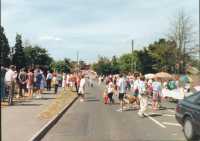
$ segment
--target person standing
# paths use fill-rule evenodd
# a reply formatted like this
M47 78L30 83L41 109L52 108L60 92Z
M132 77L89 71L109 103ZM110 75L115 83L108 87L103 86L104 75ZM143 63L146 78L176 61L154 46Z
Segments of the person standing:
M77 73L75 80L75 86L77 94L78 94L79 87L80 83L80 78L78 74Z
M153 97L152 102L153 100L152 107L153 111L156 111L159 107L158 108L159 104L160 100L161 102L161 93L162 89L161 82L158 81L158 78L155 79L157 80L154 80L152 84L153 92Z
M126 82L124 77L121 73L119 77L121 77L119 79L118 86L119 94L119 98L118 96L120 103L120 107L119 111L123 112L121 111L123 111L124 100L124 96L126 92Z
M6 91L8 95L8 105L13 105L13 101L14 89L15 80L17 76L15 72L15 66L11 65L7 71L5 75L5 79L4 79L5 81Z
M55 73L53 76L52 82L53 82L54 89L54 93L57 94L59 82L58 81L58 75Z
M28 68L27 81L27 86L28 92L28 96L32 98L33 94L33 90L34 78L33 70L30 68L29 70Z
M52 78L52 74L49 70L47 73L46 81L47 85L47 91L51 91L51 84Z
M81 78L80 82L79 91L78 92L81 97L80 101L83 102L84 101L85 93L85 89L86 81L84 77L84 75L82 75Z
M68 89L70 85L70 76L71 75L67 74L66 79L66 85Z
M41 92L40 87L41 89L42 74L40 73L40 69L35 70L37 71L35 77L36 81L35 79L36 94L37 94L36 97L37 98L41 98Z
M22 97L26 95L25 93L27 92L26 86L27 78L27 73L26 73L24 68L23 67L20 71L19 76L18 74L19 88L19 96Z
M62 78L62 87L65 91L66 89L66 75L67 74L63 73Z
M113 105L114 101L113 98L114 90L114 86L112 82L113 81L110 81L107 86L107 89L108 97L111 105L111 102Z
M40 73L42 77L40 85L40 94L42 94L45 87L46 86L46 82L44 74L42 70L40 70ZM41 96L40 97L41 99Z
M147 87L145 82L145 78L143 76L140 78L139 85L139 96L140 104L140 108L138 112L138 114L140 117L144 117L144 112L146 111L148 104L147 90L146 87Z
M136 99L137 106L139 107L140 104L138 96L139 94L139 89L140 81L140 77L137 75L135 75L135 79L133 83L133 95Z

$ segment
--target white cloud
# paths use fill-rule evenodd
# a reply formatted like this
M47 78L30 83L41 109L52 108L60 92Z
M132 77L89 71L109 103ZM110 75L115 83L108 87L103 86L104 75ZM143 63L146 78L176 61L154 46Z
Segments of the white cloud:
M48 41L46 40L50 41L48 40L55 41L62 41L63 39L59 37L53 36L42 36L38 38L40 39L38 40L44 41Z
M5 31L10 43L14 44L16 32L22 34L23 38L29 39L34 43L39 44L48 49L50 54L56 58L73 57L77 50L80 50L84 59L93 60L100 54L111 56L115 54L119 55L130 50L131 40L135 38L135 47L142 47L164 36L168 29L169 19L177 11L181 8L183 8L194 17L198 22L198 5L198 0L194 0L194 3L188 0L182 0L181 2L177 0L155 0L148 2L145 0L103 0L99 1L89 0L68 0L52 1L49 4L49 0L36 0L32 1L28 0L2 0L2 23L5 28Z

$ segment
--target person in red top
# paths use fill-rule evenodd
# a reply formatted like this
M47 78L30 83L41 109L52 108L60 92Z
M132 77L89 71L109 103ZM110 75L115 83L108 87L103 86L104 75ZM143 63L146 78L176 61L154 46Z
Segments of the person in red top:
M34 78L33 69L29 69L28 71L27 78L27 86L28 92L28 96L31 97L33 96L33 90Z

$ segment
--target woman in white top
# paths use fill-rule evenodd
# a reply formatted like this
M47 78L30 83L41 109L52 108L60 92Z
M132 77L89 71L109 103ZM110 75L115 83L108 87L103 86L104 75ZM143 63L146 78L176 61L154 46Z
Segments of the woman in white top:
M86 82L83 74L81 77L80 83L79 90L78 92L81 97L80 101L83 102L84 100L85 88L85 84Z
M108 96L110 103L114 104L112 103L114 103L113 96L114 90L114 86L112 82L110 81L107 86L107 90Z

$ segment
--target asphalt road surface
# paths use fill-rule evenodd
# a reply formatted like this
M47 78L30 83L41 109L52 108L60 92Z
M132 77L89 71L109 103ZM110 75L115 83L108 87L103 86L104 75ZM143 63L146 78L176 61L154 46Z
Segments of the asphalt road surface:
M104 105L102 98L102 86L95 85L93 88L88 88L85 102L80 102L79 99L73 105L58 122L46 135L42 140L45 141L186 141L182 132L182 127L175 121L174 112L175 104L169 103L165 103L166 108L155 113L152 113L150 107L147 111L147 117L141 118L137 116L137 110L129 110L122 112L118 112L119 106L118 104L112 105Z

